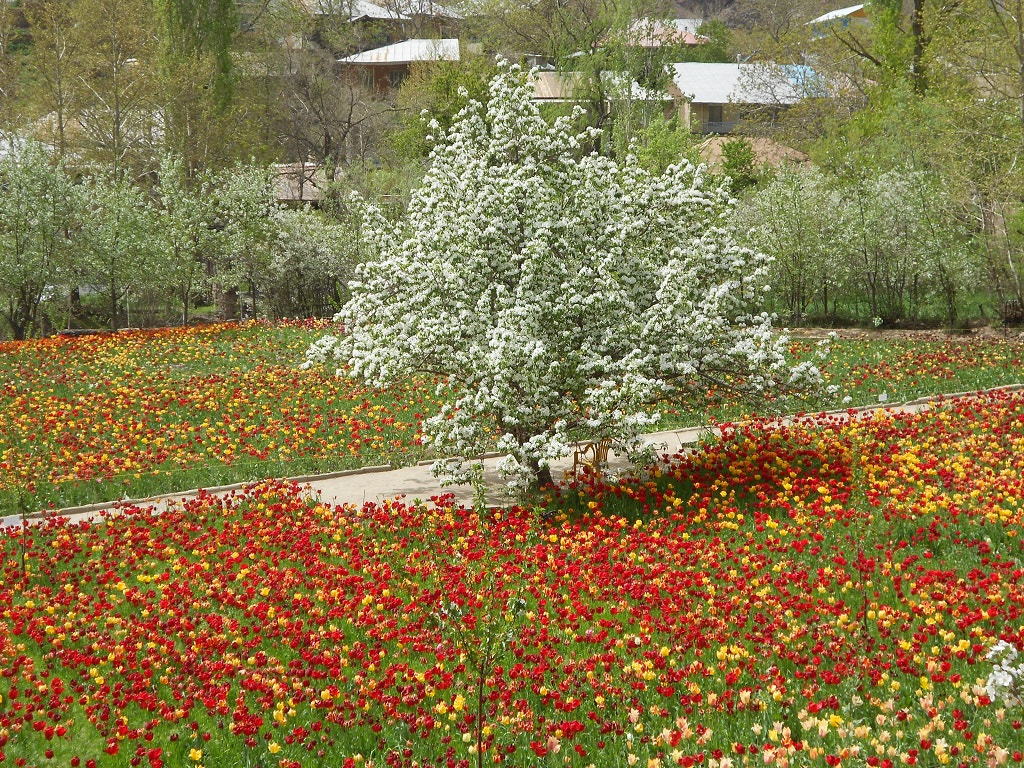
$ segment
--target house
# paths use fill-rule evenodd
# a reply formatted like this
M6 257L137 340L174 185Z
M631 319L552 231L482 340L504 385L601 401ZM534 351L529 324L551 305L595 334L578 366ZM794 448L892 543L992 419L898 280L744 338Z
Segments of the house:
M407 75L410 67L413 63L444 61L460 61L460 41L454 38L426 39L408 39L408 40L365 51L338 60L339 64L355 73L367 87L379 93L384 93L398 87Z
M394 43L407 38L428 37L453 37L462 19L460 14L431 0L349 0L295 0L303 10L315 19L321 19L341 17L351 24L360 26L381 44Z
M622 73L607 71L600 73L601 87L597 88L592 74L577 71L559 72L542 70L534 73L534 102L540 104L565 104L580 103L592 100L598 95L611 106L628 101L633 103L642 102L669 116L673 108L674 100L670 94L645 88Z
M293 207L308 203L316 208L324 199L323 191L327 183L327 177L324 169L321 165L311 162L299 162L274 165L274 182L275 199L280 203Z
M332 34L324 34L338 23L349 25L362 46L387 44L407 37L402 27L412 19L392 5L374 3L370 0L293 0L314 22L307 39L305 35L286 41L290 48L301 48L311 44L315 47L331 49Z
M464 18L461 14L454 10L431 0L392 0L410 20L403 25L406 36L421 38L425 37L448 38L456 37L460 31Z
M374 3L369 0L296 0L301 8L312 17L336 16L341 15L353 22L366 21L402 21L410 18L402 13L397 7Z
M816 39L820 39L832 33L836 33L856 25L865 25L869 23L865 4L860 4L831 11L815 18L804 25L812 28L812 36Z
M781 65L749 63L677 63L672 66L673 81L670 91L677 101L680 120L699 133L731 133L740 122L756 116L774 115L805 97L824 95L820 80L809 67L802 65Z
M697 30L703 23L703 19L676 18L672 19L641 18L632 21L625 32L628 45L649 49L673 45L697 46L707 42L707 38L697 34Z

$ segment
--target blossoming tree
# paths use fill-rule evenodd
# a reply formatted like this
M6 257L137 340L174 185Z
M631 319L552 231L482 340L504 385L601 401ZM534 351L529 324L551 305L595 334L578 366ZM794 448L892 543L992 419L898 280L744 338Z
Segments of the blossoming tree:
M423 425L425 437L441 455L473 456L493 448L507 454L500 469L523 485L549 482L551 459L568 454L573 440L610 438L622 449L636 448L638 435L658 421L657 403L666 399L701 398L710 387L759 392L815 376L813 366L790 370L785 355L786 339L773 335L770 317L753 309L756 292L763 287L766 257L736 245L723 224L731 204L728 194L685 161L654 177L630 157L622 163L587 151L594 134L574 129L572 117L546 122L531 99L533 88L519 68L505 64L491 83L488 104L471 103L436 143L428 172L398 229L370 206L363 231L373 255L350 286L351 298L336 317L345 333L320 339L309 351L309 361L343 360L349 374L379 386L416 372L437 374L446 405Z

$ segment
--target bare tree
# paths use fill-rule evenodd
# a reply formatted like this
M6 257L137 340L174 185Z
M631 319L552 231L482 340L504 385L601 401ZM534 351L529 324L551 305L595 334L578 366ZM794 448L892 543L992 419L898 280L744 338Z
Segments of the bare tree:
M142 0L78 0L76 11L83 33L88 71L80 77L82 85L82 104L80 116L88 157L109 170L118 179L129 166L138 171L156 164L156 155L152 154L151 140L155 132L157 113L152 102L156 83L154 75L156 46L150 4Z
M75 9L72 0L41 0L27 6L25 11L33 43L28 63L32 86L30 94L32 112L37 119L35 133L40 140L52 147L58 159L63 158L68 151L82 102L83 78L87 71L80 32L76 27Z
M17 26L18 12L10 3L4 2L0 4L0 137L6 128L16 123L14 116L20 64L18 57L14 55L13 48L20 32Z
M376 94L354 74L340 71L332 55L322 50L308 50L297 53L294 70L286 83L279 119L278 130L287 155L298 160L309 160L325 167L327 179L335 179L343 168L375 154L381 142L383 128L396 110L393 102Z

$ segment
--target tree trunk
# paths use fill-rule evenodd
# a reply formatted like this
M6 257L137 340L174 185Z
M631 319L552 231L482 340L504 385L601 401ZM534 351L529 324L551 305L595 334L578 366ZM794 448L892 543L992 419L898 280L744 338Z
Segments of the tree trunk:
M73 326L77 327L83 311L82 307L80 290L77 285L71 289L69 297L69 310L67 323L67 327L70 328Z
M27 335L27 324L19 322L16 318L13 310L9 313L5 313L4 319L6 320L11 330L13 340L25 340Z
M1020 90L1020 110L1021 132L1022 143L1024 140L1024 17L1021 16L1024 11L1021 0L1017 0L1015 10L1014 19L1017 27L1016 48L1018 62L1018 86Z
M109 294L110 304L110 329L115 332L118 328L118 313L117 286L113 279L111 279L109 287L110 295Z
M189 306L191 299L191 293L190 288L182 287L180 297L182 301L182 326L188 326L189 320L190 319Z
M925 35L924 21L925 5L924 0L914 0L911 21L911 33L913 38L912 69L911 76L914 89L916 93L924 93L928 87L927 75L924 64L925 50L927 42Z
M239 313L239 299L237 289L233 288L226 289L218 285L215 289L215 303L217 310L217 314L220 320L225 321L238 319Z
M554 481L549 466L540 466L538 462L534 461L530 464L534 475L534 484L532 490L539 490L554 485Z

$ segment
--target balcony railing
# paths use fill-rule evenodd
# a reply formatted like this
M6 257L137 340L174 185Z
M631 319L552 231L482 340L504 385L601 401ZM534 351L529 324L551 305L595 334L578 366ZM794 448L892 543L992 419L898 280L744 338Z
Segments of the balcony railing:
M703 122L701 128L702 134L728 134L733 132L740 121L719 121L717 122Z
M700 126L701 132L706 135L713 134L721 135L735 133L739 128L744 133L748 133L753 130L758 133L769 132L779 127L779 122L774 119L748 119L740 120L713 122L702 122Z

